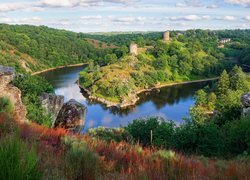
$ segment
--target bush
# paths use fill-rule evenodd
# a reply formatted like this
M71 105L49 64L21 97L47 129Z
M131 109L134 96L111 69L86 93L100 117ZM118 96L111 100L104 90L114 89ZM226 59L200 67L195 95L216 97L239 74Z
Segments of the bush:
M22 91L24 97L25 96L32 94L36 96L40 96L42 92L53 93L53 88L51 84L45 79L43 77L37 76L26 75L26 76L18 78L15 79L13 83L17 87Z
M152 141L153 145L158 146L162 146L166 148L170 148L172 145L174 132L174 128L175 126L173 122L168 122L164 121L164 119L157 117L150 117L146 119L139 119L135 120L125 128L133 137L135 141L139 141L140 144L141 142L144 146L149 145L150 145L151 133L151 129L152 131L153 138Z
M226 146L225 145L225 150L229 156L242 154L246 151L248 151L249 154L250 152L250 117L248 116L249 117L244 117L239 120L233 122L229 122L225 124L222 128L223 133L224 135L224 139Z
M100 127L93 129L89 129L87 133L92 137L95 138L101 139L109 142L112 141L119 142L123 141L130 142L132 141L132 137L129 133L128 131L123 128L111 128Z
M95 179L98 174L99 166L98 155L90 150L87 145L84 141L68 137L70 138L65 138L64 141L66 145L67 148L65 158L65 171L67 179Z
M5 97L0 97L0 113L4 113L11 114L13 111L13 107L14 109L13 105L9 99Z
M28 148L27 144L21 141L20 137L16 135L9 137L8 136L2 139L1 138L0 147L0 169L1 167L0 175L1 179L10 180L16 179L25 180L32 180L41 179L41 176L39 171L38 170L38 159L36 154L34 148Z
M49 93L53 93L53 88L51 84L49 84L49 82L43 78L39 76L34 76L26 75L26 76L14 79L14 85L18 87L22 92L22 97L23 101L27 108L27 118L30 120L42 125L49 127L52 125L52 121L50 115L48 115L41 105L39 96L44 92Z

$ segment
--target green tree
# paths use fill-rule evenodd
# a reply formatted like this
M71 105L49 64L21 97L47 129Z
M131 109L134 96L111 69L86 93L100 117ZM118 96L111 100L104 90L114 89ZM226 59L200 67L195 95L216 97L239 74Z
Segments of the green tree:
M247 92L249 90L248 85L246 78L246 76L240 67L236 66L234 66L234 67L230 73L229 75L230 79L230 88L233 90L242 90L243 92Z
M215 109L215 103L216 105L217 98L216 94L214 92L210 92L212 93L209 93L208 98L208 107L210 111L211 109L211 111Z
M227 70L224 70L221 75L218 82L217 87L217 94L220 96L226 95L227 92L230 86L230 83L229 76L226 71Z
M207 99L207 95L205 91L201 89L202 90L199 90L197 91L195 97L197 107L198 106L202 106L207 105L208 100Z
M112 64L116 62L117 62L118 58L117 58L116 54L108 54L104 57L106 64Z
M166 69L166 68L168 65L168 60L169 56L167 55L163 55L161 56L155 60L153 64L156 69L161 69L162 70Z
M123 56L125 56L128 52L128 47L126 45L122 45L121 49L122 55Z

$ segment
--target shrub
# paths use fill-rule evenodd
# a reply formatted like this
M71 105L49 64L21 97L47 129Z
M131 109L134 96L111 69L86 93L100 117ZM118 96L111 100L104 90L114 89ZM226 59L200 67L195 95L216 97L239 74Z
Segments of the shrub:
M34 76L26 75L26 76L14 79L14 85L18 87L22 92L22 95L23 101L27 108L28 114L27 113L27 118L39 124L49 127L53 124L51 118L42 107L40 102L39 97L43 92L49 93L53 93L53 87L43 78L39 76Z
M130 142L132 141L132 137L129 133L128 131L123 128L109 128L99 127L94 129L90 129L89 128L88 133L91 137L101 139L109 142L112 141L119 142L123 141Z
M157 117L150 117L146 119L139 119L135 120L125 128L133 137L135 141L139 141L141 143L145 146L150 144L151 136L151 130L153 136L152 140L153 145L158 146L163 146L166 148L170 148L172 144L174 131L174 126L175 126L173 122L168 122L164 121L164 119Z
M242 118L241 119L233 122L229 122L222 127L222 129L224 136L224 140L226 145L225 150L228 153L226 154L231 156L234 155L242 154L246 151L248 151L250 153L250 129L250 116Z
M224 145L222 135L219 128L216 124L210 123L199 124L187 122L189 123L182 125L176 129L174 144L175 149L182 151L186 153L195 153L200 155L209 156L220 156L222 152Z
M73 138L65 138L64 140L67 147L66 153L65 156L65 169L66 177L69 179L95 179L98 174L99 165L98 160L98 155L90 150L87 145L84 141Z
M40 173L38 170L38 159L36 154L34 148L28 148L27 144L21 141L21 140L17 135L13 135L13 136L6 137L2 139L1 138L0 147L0 169L1 167L0 175L1 179L10 180L16 179L25 180L32 180L41 179Z
M13 105L10 100L6 97L0 97L0 113L7 113L8 114L13 112L13 107L14 109Z

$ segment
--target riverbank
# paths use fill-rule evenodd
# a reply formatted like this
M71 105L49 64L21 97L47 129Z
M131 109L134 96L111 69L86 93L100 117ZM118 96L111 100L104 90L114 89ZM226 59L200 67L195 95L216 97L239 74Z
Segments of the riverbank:
M30 74L33 75L37 75L45 72L52 71L52 70L64 68L69 67L76 67L86 65L89 63L77 63L79 64L74 64L62 66L54 67L55 68L50 68L43 70L32 73Z
M127 108L130 106L134 106L140 99L138 96L140 93L154 91L152 90L159 89L165 87L169 87L177 85L188 84L194 83L205 82L216 80L220 79L218 78L220 77L216 77L212 78L209 78L197 80L188 81L180 82L167 83L155 85L154 87L146 88L137 90L135 93L128 96L128 100L118 103L107 100L106 99L94 96L89 90L83 87L78 83L79 86L81 90L82 90L86 93L87 93L89 99L97 101L103 104L107 107L115 107L123 109Z

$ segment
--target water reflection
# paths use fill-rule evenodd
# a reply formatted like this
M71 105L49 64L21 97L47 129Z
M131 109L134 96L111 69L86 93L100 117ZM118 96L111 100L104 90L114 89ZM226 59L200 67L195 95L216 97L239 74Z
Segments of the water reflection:
M182 121L182 118L188 116L188 112L190 107L194 104L194 100L193 95L198 89L202 88L211 83L212 82L186 84L163 88L150 92L140 93L140 100L136 106L121 110L117 108L107 108L103 105L97 102L88 99L86 95L82 92L76 83L75 83L78 78L78 73L85 67L69 67L47 72L42 74L53 86L57 95L61 95L65 96L65 102L73 98L85 105L88 109L84 131L85 131L89 128L101 126L110 127L117 127L126 125L134 119L149 116L160 116L164 118L173 120L177 123Z

